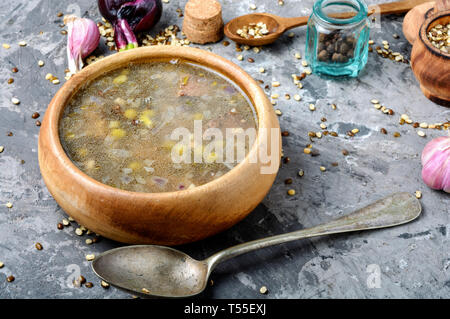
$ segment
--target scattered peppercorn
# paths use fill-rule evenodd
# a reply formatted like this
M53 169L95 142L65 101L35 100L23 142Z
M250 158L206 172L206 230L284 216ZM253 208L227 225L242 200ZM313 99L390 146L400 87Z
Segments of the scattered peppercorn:
M285 137L289 136L289 132L287 131L283 131L282 134L283 137Z
M64 229L64 225L62 223L58 223L57 226L58 229L60 230Z
M7 82L9 84L10 84L14 83L14 79L13 78L9 78Z
M287 185L289 185L293 183L293 182L292 178L289 178L287 179L283 182Z
M91 282L86 282L85 285L86 288L92 288L93 287L93 283Z
M13 282L15 279L16 278L12 275L11 275L7 277L7 282Z
M38 250L42 250L43 248L42 244L38 242L38 243L35 244L36 249Z
M253 63L256 61L252 58L248 58L247 60L249 63Z
M343 151L342 149L342 154L345 156L349 155L349 153L345 148Z
M35 119L39 118L40 116L41 115L37 112L35 112L32 114L32 118Z
M385 128L381 128L380 131L382 134L387 134L388 133L386 129Z
M81 274L78 280L81 285L85 284L86 282L86 278L83 276Z
M12 72L14 73L18 73L18 71L19 71L17 67L13 67L15 68L12 68Z
M41 122L40 121L36 121L35 124L36 126L40 127L41 126Z

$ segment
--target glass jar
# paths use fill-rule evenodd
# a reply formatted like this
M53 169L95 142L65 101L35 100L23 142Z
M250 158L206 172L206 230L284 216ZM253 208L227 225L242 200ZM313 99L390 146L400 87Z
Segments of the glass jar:
M363 68L367 62L368 54L369 28L369 20L367 16L368 12L367 5L361 0L319 0L314 4L312 13L308 21L307 29L306 52L306 58L314 73L336 76L345 76L356 77Z

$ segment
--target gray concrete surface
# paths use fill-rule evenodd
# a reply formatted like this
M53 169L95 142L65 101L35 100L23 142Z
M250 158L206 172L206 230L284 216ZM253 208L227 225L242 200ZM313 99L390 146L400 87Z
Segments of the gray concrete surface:
M223 248L246 241L315 225L350 212L390 193L398 191L422 191L423 216L415 222L397 228L305 240L269 248L238 257L219 266L212 276L214 284L199 298L450 298L450 254L449 247L450 221L449 217L450 195L428 189L421 179L420 153L428 140L446 133L428 129L426 138L419 137L411 126L398 126L399 115L405 113L418 122L442 122L450 118L450 110L432 103L423 96L409 66L384 59L373 53L369 55L368 65L358 79L334 80L311 75L304 80L304 90L295 89L290 74L301 72L301 62L293 58L295 51L304 54L305 27L294 29L295 37L284 37L258 54L248 51L243 53L245 57L254 57L255 63L239 62L233 45L225 47L220 43L203 47L236 62L253 76L268 84L273 80L281 81L281 86L274 89L281 95L298 93L303 97L301 102L281 98L277 106L284 113L280 118L281 129L290 131L290 136L283 139L284 153L291 158L290 164L283 164L273 188L262 203L246 219L229 230L207 240L179 247L197 258L203 258ZM0 271L0 298L132 298L129 294L113 288L104 291L85 258L85 254L102 252L121 244L105 239L91 247L84 243L87 236L77 237L72 226L60 231L55 227L66 215L50 195L40 175L37 158L37 142L39 131L30 115L37 111L43 115L50 100L59 87L44 81L45 74L50 72L64 79L66 38L60 34L58 12L77 12L78 8L83 16L100 20L95 1L17 0L0 3L0 43L12 44L11 50L0 49L0 144L6 148L0 155L0 259L5 265ZM372 30L371 38L379 43L386 38L392 47L409 58L411 49L401 32L403 16L386 16L381 19L381 27ZM276 0L257 1L257 11L267 11L283 16L309 15L312 1L285 0L285 6L278 6ZM308 142L307 131L318 131L321 117L326 117L329 129L340 133L339 138L325 137L314 144L321 156L307 157L302 150ZM185 1L171 0L164 8L163 18L151 34L169 25L183 23L174 10L184 7ZM251 12L248 1L222 1L225 22L238 15ZM95 285L92 289L67 287L78 270ZM374 109L369 101L375 97L397 113L393 116L387 116ZM292 177L297 195L289 198L284 179ZM346 131L356 127L362 132L352 138L345 136ZM380 270L379 288L373 288L368 282L375 277ZM259 288L264 285L269 289L268 295L260 295ZM14 95L22 101L17 107L10 102ZM316 103L317 111L308 111L308 103ZM23 39L28 42L28 47L20 47L16 44ZM9 284L5 278L12 274L17 279ZM38 251L33 247L39 241L45 249ZM306 171L303 179L296 176L299 169ZM340 154L343 148L351 152L346 158ZM36 65L40 58L46 63L42 69ZM16 79L14 85L5 84L9 77ZM386 128L388 135L379 134L380 127ZM393 131L401 132L401 138L393 138ZM339 106L335 112L329 107L332 102ZM12 74L10 70L16 65L20 73ZM261 65L268 71L260 75L258 69ZM319 170L321 165L328 167L326 173ZM10 210L4 205L8 202L14 203ZM399 40L392 38L393 33L400 34ZM330 166L335 161L339 166Z

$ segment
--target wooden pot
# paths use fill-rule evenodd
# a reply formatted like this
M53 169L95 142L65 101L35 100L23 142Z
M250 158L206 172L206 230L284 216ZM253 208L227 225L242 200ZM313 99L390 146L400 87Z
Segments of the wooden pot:
M405 37L412 46L418 36L420 27L423 23L426 18L433 14L435 4L434 0L430 2L427 2L416 6L407 13L404 18L402 26L403 33Z
M238 66L219 56L203 50L193 48L169 46L159 46L134 49L116 54L105 58L87 67L70 79L56 94L49 105L40 131L38 149L39 164L43 178L50 192L61 207L80 224L100 235L123 243L142 244L178 245L202 239L227 229L246 217L263 199L273 184L279 166L281 147L281 139L278 120L271 104L258 84ZM171 59L180 59L205 66L222 74L240 86L248 96L257 112L258 124L258 135L255 143L244 160L228 173L209 183L189 190L161 193L137 193L122 190L105 185L89 177L76 167L65 153L61 145L58 133L58 125L64 109L74 94L88 82L107 72L135 63L141 63ZM274 151L273 172L261 174L261 168L270 164L263 164L259 159L255 162L249 159L263 148L267 143L267 149ZM276 134L272 140L260 138L264 129L274 129Z
M411 66L416 78L420 82L420 86L425 96L434 102L446 106L450 106L450 54L442 51L434 47L429 40L427 36L428 31L438 23L445 25L450 23L450 10L446 10L434 14L424 21L421 27L418 37L414 43L411 55Z

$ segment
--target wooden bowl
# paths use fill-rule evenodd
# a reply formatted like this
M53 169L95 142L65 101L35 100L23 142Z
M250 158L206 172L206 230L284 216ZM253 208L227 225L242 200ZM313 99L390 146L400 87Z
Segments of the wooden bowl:
M89 66L71 78L56 94L49 105L39 134L38 156L42 176L50 192L61 207L80 224L100 235L120 242L138 244L178 245L199 240L227 229L246 217L263 199L273 184L279 165L281 149L281 138L278 120L271 104L258 84L238 66L219 56L209 52L194 48L167 46L140 48L115 54ZM189 190L161 193L141 193L125 191L105 185L89 177L76 167L65 153L61 145L58 132L58 125L64 109L73 95L85 84L106 72L134 63L142 63L170 59L180 59L208 67L222 74L240 86L248 96L257 112L258 124L257 138L247 157L233 169L216 180ZM263 164L257 155L258 161L249 160L263 148L271 150L274 155L273 170L269 173L261 174L261 168L270 164ZM265 129L273 129L272 139L264 139L262 134Z
M419 35L414 43L411 55L411 66L416 78L420 83L420 87L427 98L438 104L446 106L450 106L450 54L443 52L432 45L427 36L427 31L439 23L444 24L450 23L450 10L435 13L425 20L420 29Z

